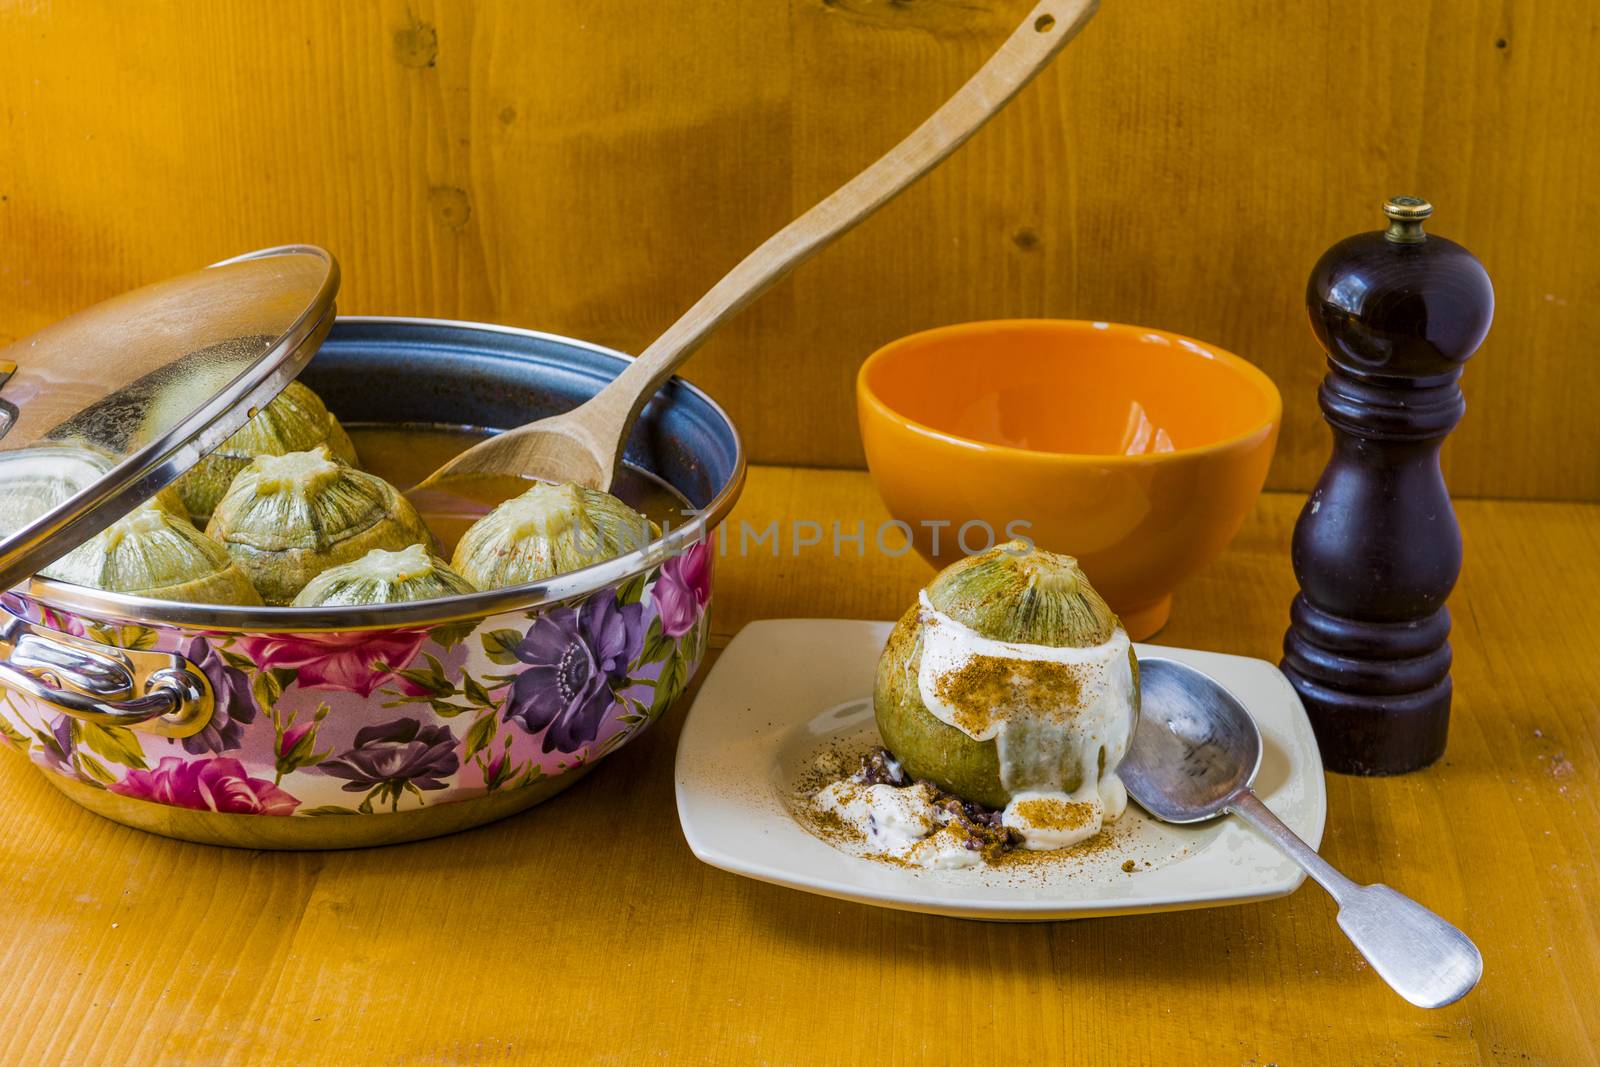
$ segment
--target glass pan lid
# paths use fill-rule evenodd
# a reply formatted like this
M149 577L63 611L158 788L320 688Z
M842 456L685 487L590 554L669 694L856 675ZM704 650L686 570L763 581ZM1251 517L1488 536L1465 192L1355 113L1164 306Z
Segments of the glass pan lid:
M332 325L339 273L332 255L309 245L259 251L112 298L0 350L0 590L7 589L89 539L173 480L238 429L300 372Z

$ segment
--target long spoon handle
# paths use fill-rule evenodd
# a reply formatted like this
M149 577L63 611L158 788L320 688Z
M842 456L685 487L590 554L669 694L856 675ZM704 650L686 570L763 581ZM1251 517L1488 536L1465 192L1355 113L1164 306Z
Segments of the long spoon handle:
M1093 16L1099 0L1043 0L982 68L940 108L905 139L861 173L763 243L720 280L659 337L622 374L586 404L585 420L602 442L610 432L619 443L646 400L714 330L802 262L865 219L962 145L1047 65Z
M1391 987L1409 1002L1423 1008L1443 1007L1461 998L1475 986L1482 975L1482 956L1467 935L1428 909L1384 884L1359 885L1337 871L1272 813L1251 790L1244 789L1229 801L1229 810L1243 818L1286 853L1327 890L1339 905L1338 924L1355 946Z

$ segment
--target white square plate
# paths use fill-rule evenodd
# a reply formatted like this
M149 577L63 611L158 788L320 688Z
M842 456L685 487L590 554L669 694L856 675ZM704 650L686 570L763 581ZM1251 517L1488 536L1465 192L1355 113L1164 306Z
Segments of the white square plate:
M1193 828L1160 825L1131 803L1104 846L1054 854L1031 854L1026 864L947 870L908 869L848 853L812 834L795 814L803 803L802 782L815 778L818 757L827 752L863 751L876 742L870 698L877 660L892 623L801 619L759 621L746 626L721 654L690 710L678 749L675 773L677 804L684 835L696 856L708 864L753 878L828 896L894 908L963 917L1006 920L1050 920L1192 908L1260 900L1289 894L1304 880L1299 868L1237 819L1226 818ZM1138 655L1167 657L1203 670L1232 692L1253 715L1264 740L1264 757L1255 788L1266 804L1314 848L1321 841L1326 811L1324 780L1317 745L1298 697L1277 668L1259 659L1136 644Z

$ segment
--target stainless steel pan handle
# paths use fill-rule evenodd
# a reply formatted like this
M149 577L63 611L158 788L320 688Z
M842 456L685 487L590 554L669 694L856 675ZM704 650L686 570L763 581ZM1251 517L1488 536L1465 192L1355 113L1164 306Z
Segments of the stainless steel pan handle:
M0 620L0 686L31 696L69 715L99 724L133 727L149 733L180 738L199 733L211 719L215 697L208 679L199 669L177 653L117 648L38 627L14 616Z

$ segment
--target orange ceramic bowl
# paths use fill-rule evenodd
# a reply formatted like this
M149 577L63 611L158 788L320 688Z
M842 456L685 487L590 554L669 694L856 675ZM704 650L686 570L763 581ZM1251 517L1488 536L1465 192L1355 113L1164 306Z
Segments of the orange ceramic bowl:
M1218 555L1235 535L1262 488L1281 422L1281 397L1272 381L1249 362L1210 345L1157 329L1085 321L1022 320L969 323L931 330L892 342L866 359L857 378L858 414L866 458L877 488L893 517L910 526L916 548L937 567L1014 533L1050 550L1074 555L1136 640L1152 634L1167 622L1174 588Z

